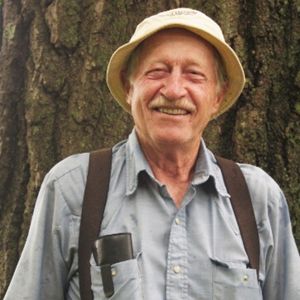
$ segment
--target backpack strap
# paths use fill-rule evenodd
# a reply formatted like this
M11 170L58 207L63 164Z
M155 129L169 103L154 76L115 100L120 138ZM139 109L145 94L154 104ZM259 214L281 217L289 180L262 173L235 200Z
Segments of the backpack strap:
M237 164L230 160L216 156L217 162L222 172L224 181L231 198L231 203L239 228L242 238L245 250L248 256L250 268L256 269L257 274L257 278L259 278L259 261L260 249L258 232L254 212L248 187L244 176L240 168Z
M101 149L90 153L88 173L87 178L82 208L80 228L79 238L78 255L79 280L80 292L80 296L82 300L93 300L93 295L91 289L90 264L90 259L94 242L97 237L100 230L104 211L106 202L109 185L111 169L112 149Z

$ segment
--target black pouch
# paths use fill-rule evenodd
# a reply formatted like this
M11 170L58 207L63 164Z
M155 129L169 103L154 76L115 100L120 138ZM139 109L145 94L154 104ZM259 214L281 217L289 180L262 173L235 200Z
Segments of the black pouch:
M95 260L97 265L101 267L101 274L105 296L108 298L114 294L114 289L111 270L111 265L113 264L131 259L133 259L133 253L131 233L119 233L117 234L107 235L99 237L94 243L93 254Z

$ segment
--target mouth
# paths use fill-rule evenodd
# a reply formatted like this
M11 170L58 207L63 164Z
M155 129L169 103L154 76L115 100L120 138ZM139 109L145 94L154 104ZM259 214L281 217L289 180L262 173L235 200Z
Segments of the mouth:
M159 97L155 99L149 104L149 108L153 110L153 111L172 116L184 116L192 114L195 110L196 109L194 105L190 101L186 99L174 100L170 101L164 97Z
M190 112L184 109L180 108L171 108L165 107L161 107L159 108L155 108L154 110L161 113L169 115L176 115L174 116L180 115L178 116L182 115L186 115L191 113Z

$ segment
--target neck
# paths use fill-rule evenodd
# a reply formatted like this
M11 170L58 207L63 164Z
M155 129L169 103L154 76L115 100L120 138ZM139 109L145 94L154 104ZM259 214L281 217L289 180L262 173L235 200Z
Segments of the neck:
M143 150L145 157L149 164L156 179L167 186L168 192L173 199L177 207L179 207L190 184L194 171L195 162L196 162L200 146L200 139L191 145L153 145L147 144L140 140L141 147Z
M197 150L191 151L183 151L180 149L174 149L168 151L164 148L157 152L149 149L144 149L144 153L147 160L155 176L159 179L160 174L170 177L175 178L186 181L190 180L193 174L193 170L198 153L199 148L198 146Z

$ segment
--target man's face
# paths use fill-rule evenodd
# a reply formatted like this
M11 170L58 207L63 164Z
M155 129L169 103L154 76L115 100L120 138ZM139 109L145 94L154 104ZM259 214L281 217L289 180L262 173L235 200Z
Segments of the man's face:
M138 60L131 76L130 80L127 84L127 100L130 105L137 133L142 145L158 146L179 146L198 147L202 134L212 115L217 112L223 96L223 92L218 91L218 87L215 58L211 46L190 32L180 29L168 29L155 34L144 42L138 56Z

